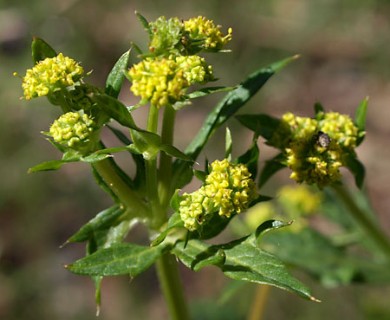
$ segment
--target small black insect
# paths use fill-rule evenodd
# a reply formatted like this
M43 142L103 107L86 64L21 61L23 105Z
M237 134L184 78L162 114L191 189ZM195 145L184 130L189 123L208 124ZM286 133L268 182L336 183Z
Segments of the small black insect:
M319 130L316 136L316 143L320 146L324 148L328 148L331 142L330 136L325 133Z

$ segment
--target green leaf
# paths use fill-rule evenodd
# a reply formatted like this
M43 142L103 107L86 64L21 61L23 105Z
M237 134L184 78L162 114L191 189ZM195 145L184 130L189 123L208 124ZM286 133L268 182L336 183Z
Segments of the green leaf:
M238 86L233 90L227 93L225 97L220 101L206 119L201 129L185 151L185 153L195 160L215 130L219 127L231 117L249 101L268 80L273 75L282 69L291 62L297 59L299 56L294 56L272 64L265 68L261 68L253 73ZM187 183L188 183L192 176L192 171L190 172L187 164L177 160L174 165L174 169L173 184L176 188L180 188Z
M365 175L365 168L363 164L357 159L355 155L350 154L346 157L345 158L346 162L346 166L353 175L355 179L355 184L360 190L363 186Z
M136 166L136 174L133 180L133 187L137 189L142 185L143 185L146 180L145 175L145 161L142 155L134 153L129 150L134 161ZM130 139L121 131L108 125L107 126L119 140L127 146L131 144L132 143Z
M96 232L103 230L107 230L111 226L115 225L114 222L124 214L125 210L118 205L113 206L100 212L96 216L83 226L73 235L66 242L81 242L86 241L90 239L94 236Z
M106 94L93 94L92 98L106 114L119 123L124 126L135 130L142 131L142 129L138 128L135 123L131 115L126 106L122 104L119 100Z
M34 36L31 47L32 49L32 55L33 61L35 64L47 58L52 58L56 56L57 56L57 54L55 50L47 43L42 39L35 37Z
M284 163L283 162L285 158L285 156L281 153L280 153L274 157L270 160L266 161L263 169L261 172L259 180L259 188L260 188L277 172L286 167Z
M159 149L172 157L185 161L188 161L193 162L192 158L191 158L181 151L175 147L171 145L166 144L162 144Z
M213 264L221 269L224 274L232 279L270 285L292 292L312 301L317 301L311 294L308 288L299 281L290 275L282 262L275 256L259 248L256 243L256 237L253 233L251 236L245 237L226 244L218 245L210 245L198 240L190 240L186 243L183 241L176 243L175 247L171 250L185 265L193 270L198 270L205 265ZM264 226L260 226L258 232L260 234L268 230L284 226L285 224L275 224L275 221L268 221ZM224 260L220 258L222 256Z
M366 97L360 104L356 111L355 116L355 124L357 125L359 134L357 141L357 146L361 144L364 139L365 135L365 129L366 119L368 104L368 97Z
M114 149L119 149L117 148L112 148L108 149L102 150L102 152L96 152L84 157L82 157L79 159L83 162L92 163L101 161L106 159L112 157L110 153L112 153L111 149L116 150ZM118 150L117 152L119 152ZM105 152L106 151L108 152Z
M233 147L233 143L230 129L227 127L226 126L225 141L225 158L230 160L231 158L232 151Z
M123 275L127 274L131 277L135 277L149 268L169 247L169 245L163 245L151 247L137 245L129 243L122 243L120 244L115 244L108 248L102 249L71 264L65 267L72 272L78 274L96 276L108 276Z
M70 162L74 162L74 161L54 160L50 160L52 161L47 161L34 166L28 169L28 173L33 173L41 171L45 171L56 170L60 169L63 165Z
M178 228L184 228L184 223L182 220L178 211L176 211L169 219L166 227L153 241L151 245L154 246L159 245L167 236L170 233L174 230ZM176 196L176 200L179 200L180 197ZM176 206L177 205L173 204L172 205L176 207Z
M129 61L130 54L130 50L129 50L122 55L115 64L113 68L109 74L106 81L105 92L108 95L112 97L117 98L118 97L125 77L125 73L127 69Z
M215 93L230 91L234 90L236 88L234 87L230 87L218 86L216 87L208 87L200 89L196 91L192 92L187 95L187 99L193 99L202 97Z
M235 118L243 125L253 131L254 131L257 136L263 136L266 140L270 140L274 134L277 129L278 131L281 120L265 114L249 114L245 115L239 115Z

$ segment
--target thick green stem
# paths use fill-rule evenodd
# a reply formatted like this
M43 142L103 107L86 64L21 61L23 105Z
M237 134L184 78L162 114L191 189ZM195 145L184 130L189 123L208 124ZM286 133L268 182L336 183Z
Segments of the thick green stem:
M349 210L350 213L354 219L370 238L385 255L390 259L390 239L382 232L374 221L370 219L368 214L359 207L349 193L345 188L341 186L336 185L332 187L344 204Z
M168 219L167 213L169 201L171 169L171 157L161 152L160 157L159 177L157 173L157 159L155 158L146 160L146 174L148 195L152 208L152 227L156 229L160 228ZM186 301L184 296L183 287L181 282L177 263L172 255L168 254L164 254L157 262L156 264L160 285L168 307L172 320L185 320L189 318ZM169 106L165 108L162 132L162 144L172 144L173 136L175 112L173 108ZM147 130L157 134L158 122L158 110L155 106L151 106L150 108L147 126Z
M136 216L146 216L148 213L148 209L146 205L122 179L118 175L116 171L109 160L103 160L98 162L93 163L92 165L106 184L111 190L118 198L123 205L131 212Z
M156 229L162 224L161 219L162 211L159 202L158 188L157 171L157 159L158 158L154 157L145 161L147 195L149 199L151 205L152 213L152 217L151 226ZM157 107L151 105L150 107L147 125L147 130L153 133L157 133L158 123L158 119L159 111Z
M172 191L171 189L172 171L172 157L167 154L162 152L160 156L159 177L159 190L160 202L163 209L168 207ZM174 125L176 112L173 107L167 106L164 111L164 115L162 127L162 131L161 135L163 144L172 145L173 141Z
M170 314L172 320L185 320L189 319L189 314L186 302L184 295L183 288L180 277L177 263L172 255L168 254L165 254L158 260L156 265L160 284L163 293L166 300L167 304Z

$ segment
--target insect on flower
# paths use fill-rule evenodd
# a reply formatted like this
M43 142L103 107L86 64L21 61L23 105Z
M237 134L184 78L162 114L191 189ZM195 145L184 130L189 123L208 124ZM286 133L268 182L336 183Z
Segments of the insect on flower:
M315 138L316 138L316 143L320 146L324 148L328 148L331 142L330 136L325 133L321 131L318 131L318 132Z

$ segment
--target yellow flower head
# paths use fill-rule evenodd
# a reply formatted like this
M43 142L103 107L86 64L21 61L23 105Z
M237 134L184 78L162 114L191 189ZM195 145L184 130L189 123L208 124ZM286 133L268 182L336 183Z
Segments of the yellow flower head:
M224 36L220 30L220 26L216 26L212 20L209 20L201 16L184 21L184 29L188 34L189 41L195 44L197 43L197 46L207 51L218 51L222 49L232 38L232 30L230 27L228 30L228 34Z
M167 58L147 58L132 67L129 71L129 75L133 84L130 89L136 96L141 96L141 103L145 103L149 101L153 105L157 107L161 107L172 104L183 99L186 90L191 84L198 83L202 83L212 79L212 71L211 67L207 66L203 58L196 56L171 56Z
M82 112L69 112L61 116L56 120L55 120L47 134L52 137L54 141L67 147L77 150L84 147L89 144L92 140L92 134L97 130L96 125L94 121L86 114Z
M357 139L359 134L357 126L353 122L351 118L347 115L343 115L336 112L329 112L327 113L321 113L319 116L319 126L320 130L326 133L331 139L336 141L343 148L353 150L356 146Z
M75 84L83 76L84 72L83 68L71 58L63 56L62 52L55 57L44 59L35 65L32 69L28 69L23 79L22 86L25 99L29 100L36 97L45 96L58 90Z
M210 166L210 173L206 178L205 183L202 187L193 193L183 195L183 199L180 204L179 212L186 228L192 231L199 229L201 225L210 220L213 215L217 213L221 216L228 218L233 214L239 213L248 208L250 204L257 196L255 188L255 184L246 166L242 164L232 164L226 159L219 161L214 161Z
M286 157L286 165L293 171L290 177L299 183L304 182L311 184L316 184L320 187L339 181L341 177L340 171L340 167L345 165L345 152L353 152L358 134L358 130L349 117L334 112L324 113L322 112L317 115L316 119L304 117L298 117L291 113L286 113L282 118L282 123L290 128L285 132L289 132L288 139L284 141L284 150Z

